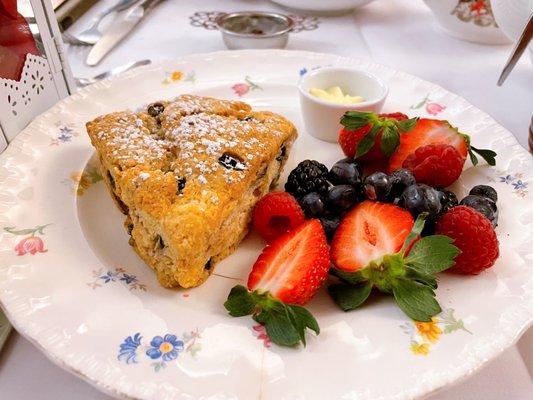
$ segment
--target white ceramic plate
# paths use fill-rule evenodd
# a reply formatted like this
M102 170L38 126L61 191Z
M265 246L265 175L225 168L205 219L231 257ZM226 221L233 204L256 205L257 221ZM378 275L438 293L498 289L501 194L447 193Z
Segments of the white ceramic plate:
M421 396L465 377L512 344L531 323L533 315L532 159L508 131L462 98L421 79L370 62L322 54L281 51L241 51L189 56L144 67L86 88L55 105L18 136L0 158L0 302L15 327L58 364L112 395L144 399L406 399ZM384 110L446 118L472 136L475 145L498 151L498 167L467 168L454 190L461 196L474 184L489 183L499 191L501 257L494 268L474 278L442 275L437 296L445 311L429 324L414 324L385 296L355 311L343 314L322 291L309 305L323 329L319 336L309 336L307 348L289 349L271 345L261 329L248 318L230 318L222 305L231 287L243 280L264 244L252 233L232 256L224 260L204 286L184 291L160 288L152 271L133 253L122 225L123 216L117 211L96 170L93 152L83 124L98 115L186 93L245 100L260 109L267 109L286 115L301 131L283 177L303 158L315 158L329 165L342 156L338 145L315 140L303 131L295 86L300 74L323 65L347 65L371 71L390 85L390 94ZM158 348L165 340L167 353L151 358L147 354L150 348Z
M291 9L310 12L313 13L326 14L337 14L349 11L367 4L374 0L326 0L328 1L320 0L270 0L275 3Z

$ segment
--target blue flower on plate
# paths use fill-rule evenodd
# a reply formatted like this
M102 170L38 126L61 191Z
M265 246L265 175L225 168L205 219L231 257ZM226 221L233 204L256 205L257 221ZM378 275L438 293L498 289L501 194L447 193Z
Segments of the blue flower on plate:
M163 337L159 336L155 336L150 343L150 347L145 353L152 359L157 359L161 357L163 361L169 361L173 360L177 358L179 353L184 350L184 345L183 341L177 339L177 336L172 334L167 334Z
M308 71L307 68L303 67L305 68L300 69L299 74L301 76L305 75Z
M99 278L103 280L106 284L110 282L114 282L116 281L118 277L118 273L113 271L108 271L103 275L99 277Z
M521 181L523 180L517 180L516 182L512 183L512 185L516 190L523 189L527 188L528 183Z
M501 176L500 178L500 182L508 184L512 182L514 179L511 175L507 175L505 176Z
M121 276L120 280L125 282L128 285L133 284L131 283L136 283L138 280L135 275L131 275L124 273L123 272L122 278Z
M57 137L58 139L59 140L64 143L70 141L73 135L73 130L70 128L66 126L64 126L60 128L60 131Z
M140 333L136 333L133 337L129 335L120 346L118 357L117 357L119 361L123 361L128 364L133 363L137 363L137 349L141 343L142 337Z

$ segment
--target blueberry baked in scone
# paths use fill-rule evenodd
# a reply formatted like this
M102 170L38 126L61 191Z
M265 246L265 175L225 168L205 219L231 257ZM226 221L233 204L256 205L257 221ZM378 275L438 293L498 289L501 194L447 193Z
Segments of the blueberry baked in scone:
M293 124L281 116L270 112L254 112L247 103L187 95L183 95L173 101L153 103L141 112L117 112L99 117L86 124L88 133L101 161L102 175L118 207L126 216L125 226L131 237L130 243L142 259L156 272L159 282L166 287L195 287L205 281L218 262L233 252L247 233L253 206L276 183L297 134Z

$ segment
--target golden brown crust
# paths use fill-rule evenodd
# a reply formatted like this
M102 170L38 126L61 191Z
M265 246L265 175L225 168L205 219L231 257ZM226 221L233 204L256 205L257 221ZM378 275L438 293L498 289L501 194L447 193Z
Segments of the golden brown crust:
M158 115L151 109L152 116L145 112L118 112L99 117L87 124L87 131L100 157L105 180L119 207L128 217L126 223L131 231L132 245L139 254L156 272L160 283L167 287L179 286L188 287L200 285L213 270L214 264L231 253L246 234L252 207L278 177L296 135L295 127L285 118L269 112L253 112L248 104L187 95L183 95L172 102L159 102L165 109Z

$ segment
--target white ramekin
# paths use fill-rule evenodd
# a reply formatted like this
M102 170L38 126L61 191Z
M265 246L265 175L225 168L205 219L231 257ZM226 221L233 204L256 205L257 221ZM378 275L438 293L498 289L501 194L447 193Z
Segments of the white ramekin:
M388 94L388 87L378 78L374 75L364 71L346 67L327 67L313 70L302 76L298 85L302 116L307 133L319 139L331 142L337 141L341 118L344 113L351 110L380 112ZM309 93L310 88L326 89L332 86L340 86L344 92L354 96L362 96L366 101L354 104L338 104L317 98Z

